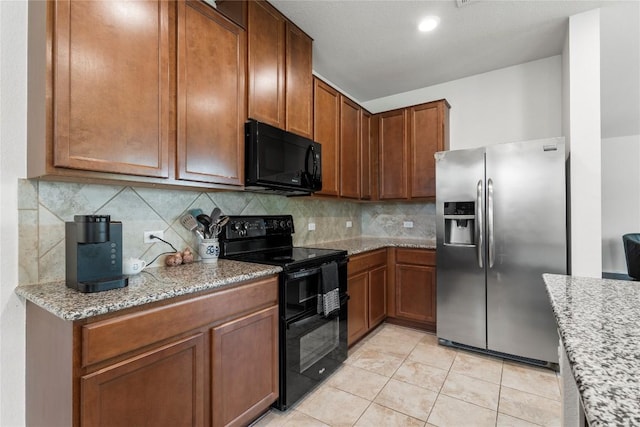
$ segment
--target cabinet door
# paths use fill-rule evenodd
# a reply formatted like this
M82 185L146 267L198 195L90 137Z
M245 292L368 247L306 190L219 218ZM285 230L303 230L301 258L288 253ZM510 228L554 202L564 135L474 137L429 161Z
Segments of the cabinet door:
M169 141L170 70L169 57L169 3L153 1L67 1L56 2L54 10L55 15L53 73L54 107L53 164L58 167L156 177L168 177L169 169L168 145Z
M369 278L367 271L351 276L347 280L347 287L349 294L349 301L347 307L348 314L347 318L348 342L350 346L366 333L368 329L367 314L367 290Z
M360 199L371 199L371 187L372 181L371 177L372 167L371 134L372 118L371 114L361 109L360 120L361 127L360 138L360 180L361 180L360 187Z
M340 97L338 92L330 86L318 79L314 78L314 140L322 145L322 175L323 185L322 190L318 194L337 196L339 195L339 185L340 181L339 176L339 143L340 131L339 127L340 119Z
M274 306L212 329L212 417L214 426L246 425L267 409L278 398L278 307Z
M410 196L414 198L421 197L435 197L435 163L434 152L445 150L445 111L448 107L445 101L438 101L409 108L409 118L411 154L410 158L411 168L411 174Z
M379 169L380 180L379 185L380 199L399 199L408 197L408 190L407 185L408 179L407 168L408 164L407 141L406 110L402 109L379 114Z
M435 267L414 265L396 264L395 290L396 304L396 317L425 322L435 322L436 318L436 303L435 299L436 281L436 271Z
M340 157L339 161L340 165L340 196L350 198L358 199L360 196L360 166L361 162L360 149L360 107L355 103L344 96L340 95Z
M244 149L245 93L245 31L203 3L179 1L178 6L178 92L177 137L177 178L203 182L241 185L243 181Z
M265 1L251 1L248 5L248 111L249 117L285 130L285 18L278 11Z
M292 23L286 22L286 130L309 138L313 138L313 119L312 104L313 92L312 61L312 39Z
M373 328L383 321L386 317L387 311L386 313L387 272L387 268L386 265L372 270L369 273L368 300L368 325L369 329Z
M80 378L81 400L81 424L87 426L130 426L139 425L204 426L204 334L198 334L164 346L84 376Z
M348 344L351 345L361 337L368 331L368 279L368 271L348 277L348 292L349 296L348 305Z

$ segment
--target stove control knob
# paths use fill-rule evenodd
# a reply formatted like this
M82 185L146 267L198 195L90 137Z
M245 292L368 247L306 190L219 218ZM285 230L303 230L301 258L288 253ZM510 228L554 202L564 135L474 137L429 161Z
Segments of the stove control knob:
M235 222L232 224L232 228L237 231L240 230L241 227L241 223L239 222Z
M280 228L284 229L286 225L285 221L283 220L281 221L280 222Z
M293 224L291 220L287 220L286 224L287 226L287 228L292 228Z
M250 223L248 222L244 222L242 225L242 227L245 231L249 229Z

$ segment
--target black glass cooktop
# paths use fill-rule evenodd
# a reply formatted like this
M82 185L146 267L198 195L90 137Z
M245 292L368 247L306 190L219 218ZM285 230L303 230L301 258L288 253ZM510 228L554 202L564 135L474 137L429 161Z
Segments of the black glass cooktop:
M275 265L285 267L291 267L301 265L312 261L316 265L320 262L324 262L346 257L348 252L341 250L298 247L291 248L267 251L247 253L230 257L237 260L262 264Z

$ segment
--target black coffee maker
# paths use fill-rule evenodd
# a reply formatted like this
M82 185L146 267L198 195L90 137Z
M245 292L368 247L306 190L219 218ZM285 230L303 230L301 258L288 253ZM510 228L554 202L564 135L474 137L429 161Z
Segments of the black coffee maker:
M109 215L76 215L73 222L66 222L66 239L65 243L66 257L66 286L84 293L90 293L124 287L128 285L128 278L122 274L122 222L111 222Z

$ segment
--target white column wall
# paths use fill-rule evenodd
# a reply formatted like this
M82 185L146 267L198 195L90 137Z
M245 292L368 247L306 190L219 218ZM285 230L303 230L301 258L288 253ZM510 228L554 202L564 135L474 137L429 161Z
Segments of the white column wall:
M15 294L14 290L18 282L18 178L25 178L26 170L27 62L27 1L0 1L0 205L0 304L0 425L9 427L25 425L25 305Z
M603 271L608 272L627 273L627 268L621 235L628 233L640 233L640 167L640 134L621 137L602 139L602 265Z
M590 277L601 277L602 269L601 172L600 79L600 13L597 9L572 16L569 20L568 37L568 64L569 101L568 118L570 149L570 245L571 249L570 270L572 275Z

